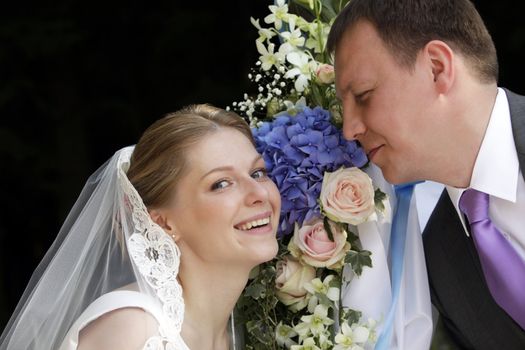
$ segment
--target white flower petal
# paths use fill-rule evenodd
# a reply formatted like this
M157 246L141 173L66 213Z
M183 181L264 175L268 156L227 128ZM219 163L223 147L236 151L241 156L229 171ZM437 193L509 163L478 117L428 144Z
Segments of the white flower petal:
M359 343L364 343L368 340L369 334L370 334L368 329L362 326L357 326L353 331L353 338L354 342Z
M333 301L338 301L339 299L339 289L334 287L330 287L332 288L329 288L327 294L326 294L329 299Z

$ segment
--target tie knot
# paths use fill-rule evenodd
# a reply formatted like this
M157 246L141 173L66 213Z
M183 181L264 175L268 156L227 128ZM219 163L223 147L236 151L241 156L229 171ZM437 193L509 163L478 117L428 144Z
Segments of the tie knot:
M488 194L472 189L467 189L462 195L460 199L459 204L460 209L467 217L470 224L484 220L489 218L488 210L489 206L489 198Z

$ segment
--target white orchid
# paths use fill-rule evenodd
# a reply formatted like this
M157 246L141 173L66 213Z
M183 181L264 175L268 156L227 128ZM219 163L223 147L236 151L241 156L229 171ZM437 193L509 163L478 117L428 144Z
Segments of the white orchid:
M253 17L249 17L252 24L258 31L259 37L257 40L262 42L266 41L270 41L272 37L274 37L276 34L272 29L266 28L260 26L259 19L254 19Z
M312 315L301 316L302 323L295 327L296 332L300 335L305 333L302 327L308 327L309 331L315 336L320 334L324 332L326 327L331 325L335 322L328 316L328 307L319 303L316 307ZM297 327L302 324L304 325L297 330Z
M329 332L326 332L319 335L318 343L320 346L322 350L334 349L333 348L333 343L330 339L330 337L331 337Z
M265 16L264 21L268 24L274 23L275 29L280 30L282 26L282 21L287 22L289 14L288 13L288 6L285 2L285 0L277 0L276 5L270 5L269 8L272 14Z
M336 344L333 350L363 350L365 345L368 340L370 336L370 330L366 327L354 324L351 328L346 322L341 325L340 333L336 334L335 340Z
M308 30L309 34L305 45L308 49L312 50L316 53L321 53L324 51L330 29L330 26L323 23L312 22L308 24Z
M308 85L313 73L315 73L317 69L317 62L313 59L311 60L309 55L303 52L292 52L286 55L286 60L294 66L294 68L290 69L285 75L286 78L296 78L295 83L295 89L299 92L303 92Z
M285 55L283 51L279 50L278 52L274 52L275 46L273 43L270 43L267 49L264 44L259 41L256 41L257 50L261 55L259 59L261 62L261 66L263 70L267 71L273 66L278 67L285 62Z
M305 39L302 35L301 30L295 27L295 21L294 17L291 17L289 23L289 31L285 31L281 33L281 37L285 39L285 43L281 45L286 53L292 52L305 44Z
M284 100L283 103L286 109L286 110L283 111L276 114L275 113L275 117L277 117L281 115L289 115L294 116L301 111L306 107L307 107L306 100L304 96L301 96L295 103L289 100Z
M322 282L320 278L316 278L309 283L306 283L304 287L312 296L309 301L308 306L308 311L313 312L319 303L319 299L316 294L324 295L329 299L334 302L338 301L340 296L340 292L339 288L334 287L330 287L330 283L333 279L335 275L328 275Z
M279 322L275 329L275 334L277 343L281 346L285 346L289 348L293 345L297 344L296 343L292 338L296 336L297 336L297 334L292 327L282 324L282 322Z
M291 346L291 350L321 350L316 344L314 338L306 338L302 344L303 345L293 345Z

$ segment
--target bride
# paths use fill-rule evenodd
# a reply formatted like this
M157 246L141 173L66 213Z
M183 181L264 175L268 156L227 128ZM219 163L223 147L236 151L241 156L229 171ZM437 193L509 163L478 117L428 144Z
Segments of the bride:
M136 146L122 149L90 177L52 246L35 272L21 300L0 339L0 349L61 349L227 349L236 347L232 311L253 267L274 257L277 251L276 232L280 209L280 197L275 184L267 177L263 158L256 152L249 126L238 115L207 105L196 105L169 115L159 120L147 129Z

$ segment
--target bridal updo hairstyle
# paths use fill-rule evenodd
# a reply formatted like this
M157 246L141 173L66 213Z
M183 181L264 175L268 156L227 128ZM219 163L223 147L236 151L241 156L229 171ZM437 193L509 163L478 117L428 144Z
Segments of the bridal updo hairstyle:
M148 209L159 208L167 204L174 192L178 179L185 174L187 167L186 156L193 146L208 135L223 128L232 128L242 133L255 145L251 131L247 123L236 113L205 104L190 106L176 112L169 114L153 123L144 133L135 147L131 158L130 167L127 173L128 178L139 194Z
M328 52L333 52L346 31L361 20L366 20L373 24L383 42L400 65L409 69L413 68L419 51L429 42L433 40L441 40L465 58L473 72L482 83L492 83L498 80L498 64L495 46L489 33L482 19L470 0L387 0L383 1L367 0L351 0L337 17L331 29L327 44Z

